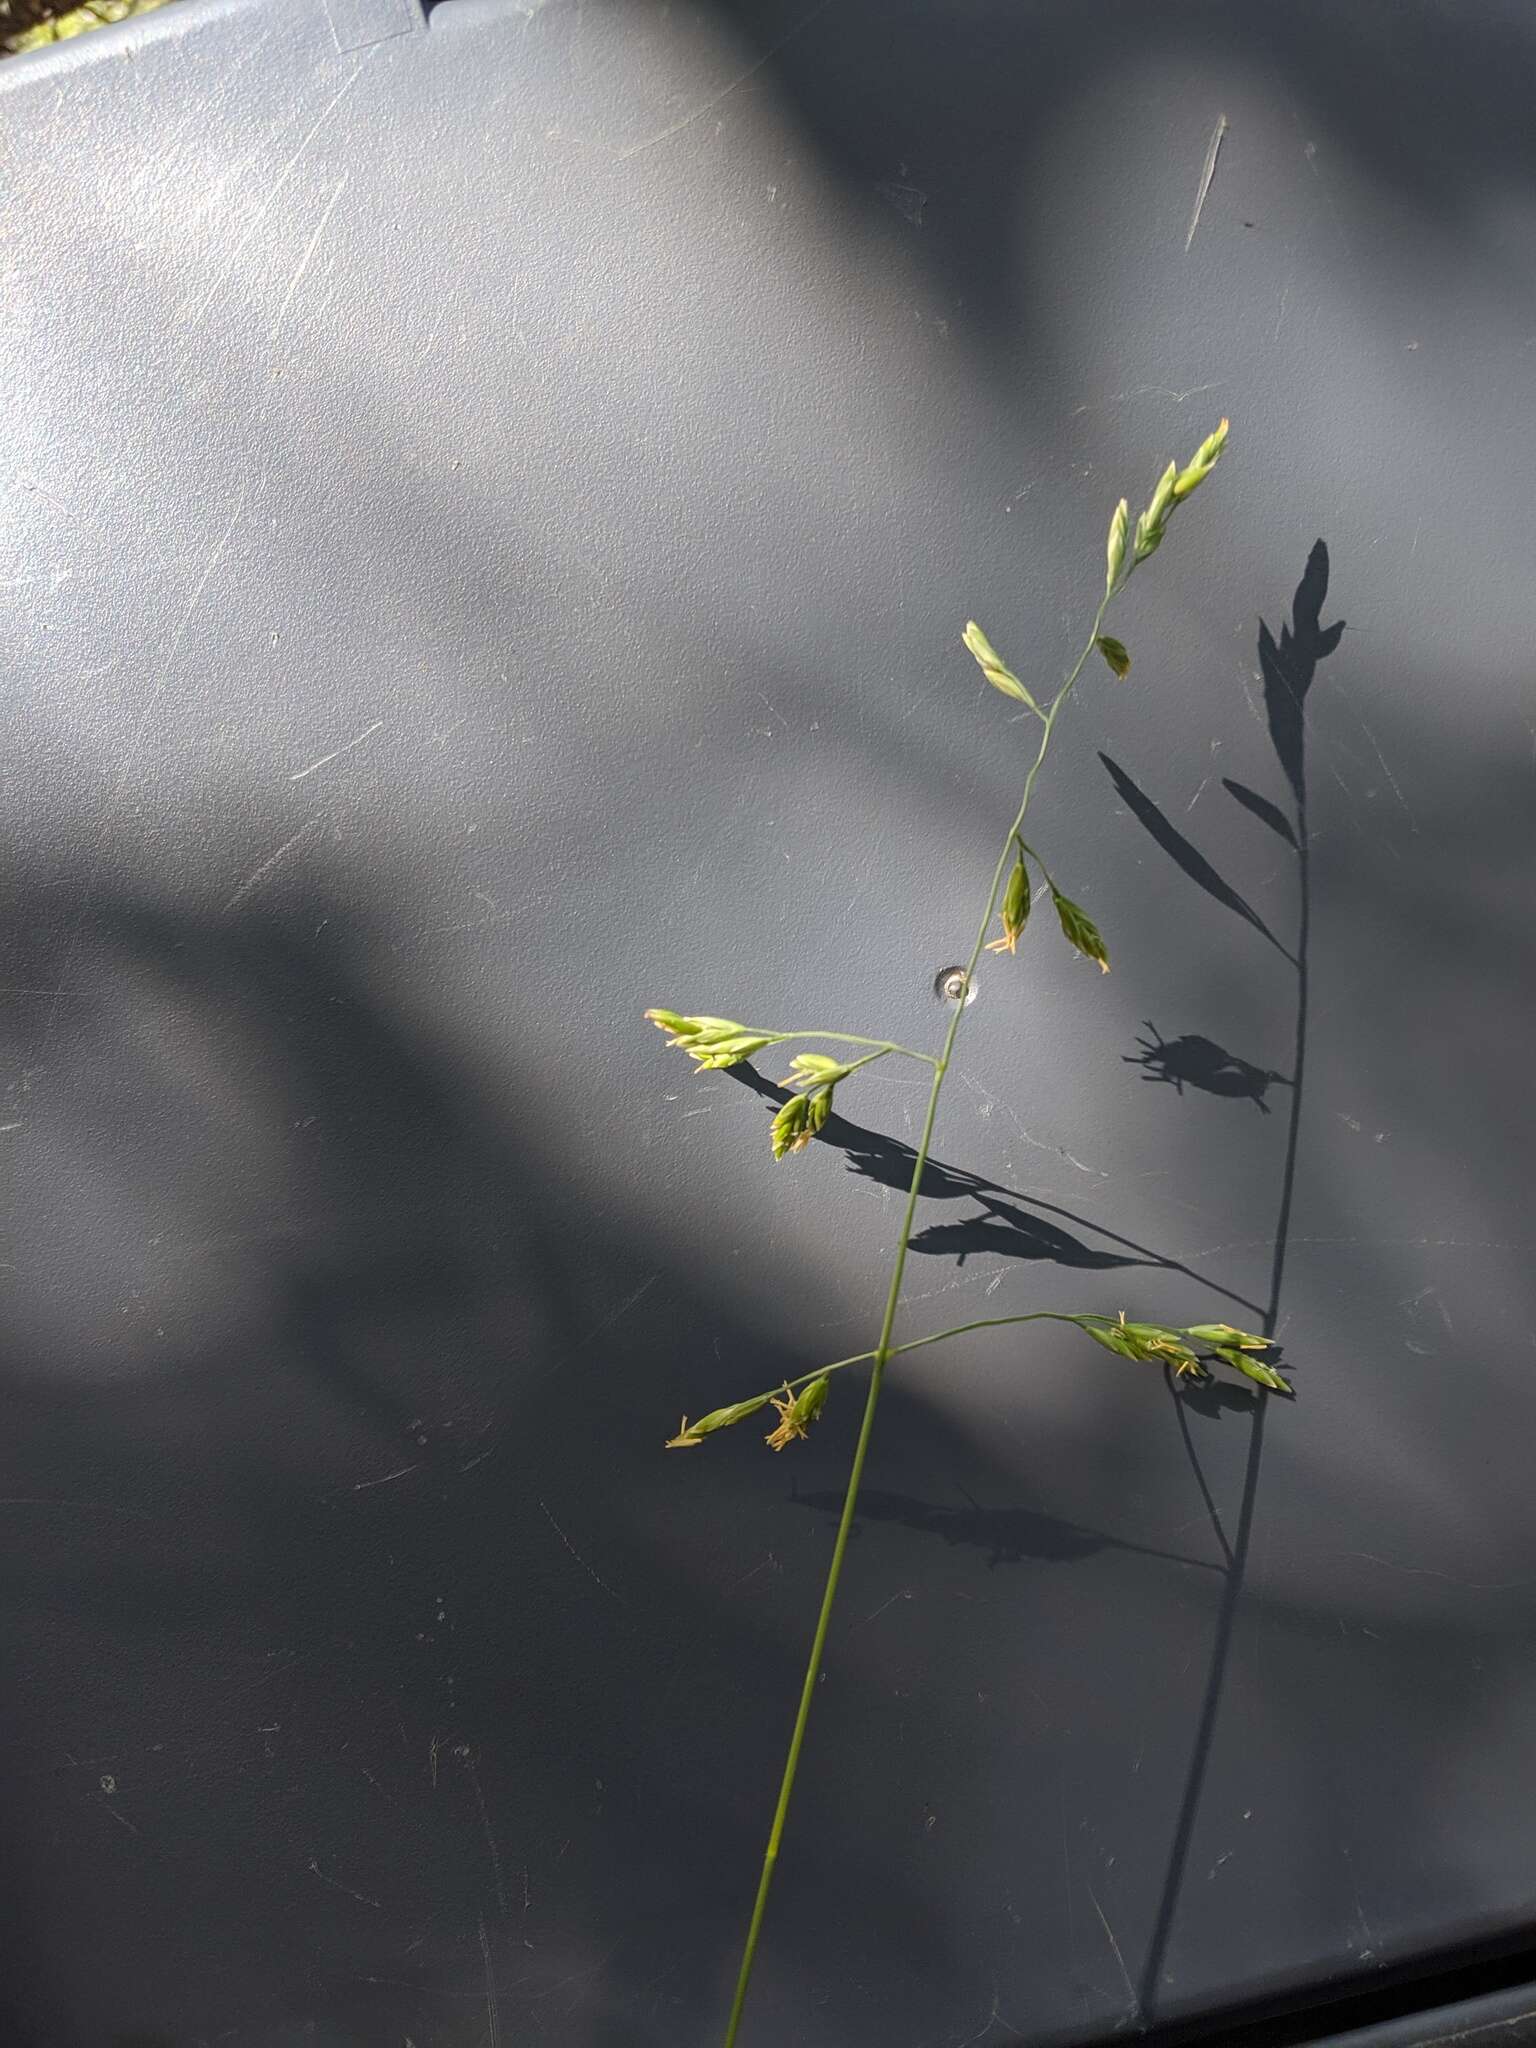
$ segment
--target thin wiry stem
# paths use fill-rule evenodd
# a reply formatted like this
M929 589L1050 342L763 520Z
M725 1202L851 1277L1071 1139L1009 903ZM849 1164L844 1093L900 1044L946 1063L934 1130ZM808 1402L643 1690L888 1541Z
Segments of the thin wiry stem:
M898 1048L887 1046L865 1054L847 1064L845 1078L860 1069L887 1056Z
M877 1047L883 1052L895 1053L932 1066L937 1064L935 1055L916 1050L897 1043L833 1031L814 1030L810 1031L774 1032L765 1034L781 1041L796 1039L820 1039L856 1045Z
M865 1404L808 1659L722 2048L735 2048L802 1750L856 1508L874 1420L889 1358L917 1205L931 1145L943 1084L967 1005L965 1001L993 917L1000 886L1014 851L1057 719L1094 647L1109 599L1108 593L1099 605L1082 652L1043 717L1043 728L1036 756L1027 773L1019 806L1005 836L964 973L961 991L937 1060L892 1268Z
M895 1357L982 1329L1054 1319L1079 1326L1090 1322L1113 1326L1116 1317L1095 1312L1072 1313L1055 1311L1037 1311L1007 1316L974 1320L889 1347L887 1357ZM787 1391L792 1392L843 1369L870 1361L876 1356L875 1351L865 1351L818 1367L766 1390L764 1399Z

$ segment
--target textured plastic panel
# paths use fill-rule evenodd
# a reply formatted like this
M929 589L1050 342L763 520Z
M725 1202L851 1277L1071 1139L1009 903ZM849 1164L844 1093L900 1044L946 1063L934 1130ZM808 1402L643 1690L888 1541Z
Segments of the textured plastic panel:
M1038 834L1111 943L1108 981L1039 931L984 973L942 1120L905 1328L1047 1304L1247 1319L1272 1297L1302 1395L1266 1418L1237 1390L1174 1406L1158 1378L1061 1334L974 1340L892 1377L747 2037L780 2048L921 2048L1088 2039L1515 1925L1536 1893L1530 1008L1536 981L1530 568L1536 318L1532 12L1524 5L772 4L186 4L0 69L5 179L3 1130L10 1174L0 1499L8 2040L673 2048L717 2035L854 1427L851 1392L793 1455L737 1439L663 1456L675 1418L870 1342L920 1099L911 1076L875 1068L810 1155L773 1166L763 1096L727 1074L695 1080L639 1019L646 1002L934 1040L933 974L963 953L1026 737L957 644L971 614L1030 675L1059 674L1092 610L1109 507L1229 413L1234 447L1119 614L1136 670L1086 686L1042 794ZM1277 759L1259 658L1323 540L1330 584L1313 626L1348 619ZM1293 1153L1301 880L1294 848L1226 784L1288 809L1301 762L1310 828L1304 1090Z

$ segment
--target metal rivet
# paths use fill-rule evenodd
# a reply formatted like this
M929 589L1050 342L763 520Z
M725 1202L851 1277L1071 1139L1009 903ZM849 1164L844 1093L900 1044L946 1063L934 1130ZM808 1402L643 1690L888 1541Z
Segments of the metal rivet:
M977 989L973 978L968 984L965 969L960 965L943 968L934 979L933 990L936 999L954 1006L959 1004L963 995L967 1005L975 1000Z

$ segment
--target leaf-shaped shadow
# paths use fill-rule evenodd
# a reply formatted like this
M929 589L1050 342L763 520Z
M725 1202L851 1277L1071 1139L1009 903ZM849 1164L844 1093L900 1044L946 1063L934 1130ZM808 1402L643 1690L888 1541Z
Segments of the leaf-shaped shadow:
M1005 1256L1055 1262L1084 1271L1142 1267L1179 1273L1256 1318L1261 1312L1259 1305L1172 1257L1039 1196L1022 1197L1015 1190L931 1158L926 1162L920 1193L929 1200L974 1199L985 1213L950 1226L930 1226L912 1239L912 1250L963 1257L980 1250ZM916 1154L911 1144L853 1123L834 1111L815 1140L816 1147L842 1151L852 1173L904 1194L910 1187ZM786 1098L787 1090L757 1072L748 1061L724 1071L740 1085L775 1107ZM1119 1249L1102 1253L1057 1224L1045 1221L1043 1212L1091 1232Z
M989 1568L1031 1559L1047 1562L1070 1562L1110 1549L1204 1570L1222 1571L1221 1564L1125 1540L1049 1515L1021 1509L986 1509L971 1501L965 1508L948 1508L900 1494L866 1489L860 1494L855 1529L867 1522L887 1522L942 1539L949 1546L971 1546L986 1553ZM795 1504L836 1516L843 1510L843 1495L834 1491L792 1495Z
M1230 778L1223 778L1223 786L1235 800L1263 822L1295 850L1299 850L1298 842L1290 822L1279 808L1269 800L1247 786Z
M1274 750L1300 804L1305 805L1304 703L1313 681L1317 662L1335 651L1345 628L1343 620L1323 629L1319 620L1329 581L1330 567L1327 546L1320 538L1314 545L1293 601L1292 627L1282 627L1278 643L1261 621L1258 645L1266 711Z
M1212 1420L1218 1420L1226 1412L1239 1413L1251 1417L1260 1398L1255 1389L1212 1377L1200 1380L1186 1380L1177 1391L1182 1408L1192 1410Z
M1192 1033L1165 1042L1151 1020L1145 1020L1149 1037L1138 1037L1139 1053L1121 1056L1124 1062L1141 1066L1145 1079L1172 1085L1180 1095L1186 1086L1226 1099L1252 1101L1264 1115L1270 1113L1265 1097L1271 1084L1290 1086L1288 1079L1274 1070L1262 1068L1230 1052L1206 1036Z
M1176 828L1155 803L1115 761L1101 752L1099 756L1123 801L1156 842L1194 883L1257 930L1294 966L1294 958L1250 904L1220 875L1203 854Z
M961 1266L969 1255L986 1251L1015 1259L1046 1261L1077 1270L1115 1270L1154 1262L1094 1249L1069 1232L1039 1216L985 1194L977 1194L985 1214L959 1222L931 1225L912 1236L912 1252L953 1256Z
M1344 630L1343 621L1322 628L1321 613L1331 576L1328 548L1320 538L1311 550L1293 601L1291 626L1282 628L1278 641L1261 622L1258 648L1270 740L1297 804L1294 827L1275 806L1242 784L1226 783L1230 795L1296 849L1300 904L1296 950L1296 1009L1288 1129L1273 1242L1269 1297L1259 1328L1271 1334L1278 1325L1295 1188L1308 1036L1311 887L1305 777L1305 705L1319 661L1336 651ZM1182 1399L1176 1412L1213 1530L1230 1560L1197 1726L1161 1892L1137 1988L1141 2021L1150 2028L1166 1981L1165 1964L1179 1914L1228 1675L1234 1627L1244 1591L1263 1452L1266 1397L1252 1397L1247 1454L1233 1537L1229 1545L1189 1435L1190 1413L1203 1413L1213 1420L1236 1403L1226 1385L1212 1382Z

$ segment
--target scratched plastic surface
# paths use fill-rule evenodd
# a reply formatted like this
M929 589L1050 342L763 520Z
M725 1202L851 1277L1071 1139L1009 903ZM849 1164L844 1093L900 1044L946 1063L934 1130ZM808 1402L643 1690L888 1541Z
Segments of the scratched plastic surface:
M829 1141L775 1168L763 1098L727 1074L692 1079L639 1018L647 1002L934 1038L933 976L964 951L1024 736L957 644L970 615L1027 674L1058 674L1093 603L1108 510L1227 413L1233 449L1118 616L1136 668L1083 691L1039 810L1056 874L1104 926L1116 970L1106 981L1040 932L983 973L940 1128L905 1328L1045 1304L1277 1320L1301 1398L1256 1420L1240 1394L1176 1408L1157 1377L1060 1336L974 1340L893 1378L745 2038L777 2048L930 2048L1091 2040L1510 1927L1536 1907L1530 1023L1533 960L1530 478L1536 471L1532 18L1524 6L761 5L187 4L3 68L7 396L3 493L6 1420L0 1443L6 2037L12 2041L668 2048L717 2038L854 1420L850 1396L783 1458L741 1439L663 1456L677 1418L869 1342L918 1103L908 1077L874 1069ZM1309 646L1304 727L1269 728L1260 620ZM1308 1009L1298 1078L1297 762L1307 791Z

